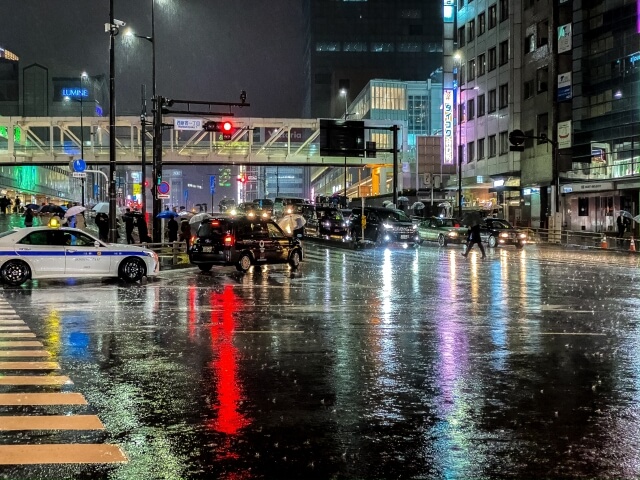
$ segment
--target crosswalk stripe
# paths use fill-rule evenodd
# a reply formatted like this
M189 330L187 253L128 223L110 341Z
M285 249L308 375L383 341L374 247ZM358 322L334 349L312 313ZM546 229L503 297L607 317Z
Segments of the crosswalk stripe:
M31 386L38 385L36 386L51 385L59 386L66 385L72 385L73 383L68 376L54 375L23 375L13 376L5 375L7 376L0 375L0 385L25 386Z
M7 406L36 405L87 405L87 401L83 395L79 393L11 393L9 394L0 394L0 405Z
M0 350L0 358L5 357L49 357L50 353L46 351L42 350Z
M98 417L94 415L36 415L32 416L26 415L18 416L0 416L0 431L33 430L103 430L104 426Z
M26 325L26 323L22 320L18 319L14 319L8 320L0 319L0 325Z
M0 330L4 332L5 331L26 331L30 330L30 327L25 325L11 325L9 326L0 324ZM1 332L0 335L2 334Z
M100 463L124 463L128 461L127 457L117 445L105 444L45 444L41 445L0 445L0 464L5 465L52 464L77 464Z
M0 331L0 339L9 338L34 338L36 337L35 333L28 332L12 333L14 332L6 333L1 333Z
M16 370L20 369L29 370L56 370L60 369L60 365L56 362L18 362L0 361L0 370Z
M0 347L43 347L43 344L39 341L1 341L0 339Z

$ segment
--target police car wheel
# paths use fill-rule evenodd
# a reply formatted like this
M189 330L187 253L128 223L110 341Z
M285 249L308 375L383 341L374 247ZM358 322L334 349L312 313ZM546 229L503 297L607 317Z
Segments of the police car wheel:
M30 268L25 262L18 260L11 260L6 263L3 266L0 274L3 282L7 284L16 286L24 283L30 278L31 274Z
M244 253L240 258L236 266L236 267L238 271L247 272L251 266L251 258L249 254L248 253Z
M141 280L146 273L146 269L144 263L140 260L136 258L127 258L120 264L119 271L119 277L126 282L133 283Z
M292 269L296 269L299 267L301 260L300 253L298 250L294 250L291 254L289 259L289 263Z

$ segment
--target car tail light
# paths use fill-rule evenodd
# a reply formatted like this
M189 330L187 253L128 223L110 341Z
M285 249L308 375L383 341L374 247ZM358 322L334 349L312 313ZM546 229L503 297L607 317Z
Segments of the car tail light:
M214 226L219 226L220 224L220 222L216 220L215 219L212 223L211 221L211 225Z
M224 238L224 245L227 246L233 246L235 242L233 235L226 235Z

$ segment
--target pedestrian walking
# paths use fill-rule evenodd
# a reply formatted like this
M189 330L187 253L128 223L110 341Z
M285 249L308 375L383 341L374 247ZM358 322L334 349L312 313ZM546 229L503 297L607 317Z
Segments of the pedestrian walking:
M104 242L108 242L109 230L109 223L108 214L99 212L101 213L96 213L95 222L98 229L99 235L100 240Z
M133 232L135 225L135 218L131 212L130 208L126 208L125 213L122 217L122 219L125 225L126 240L128 244L132 244L136 242L135 241L133 236Z
M27 208L24 214L23 213L25 227L32 227L33 225L33 219L34 215L32 210L30 209L32 208Z
M20 211L21 200L20 199L17 195L14 201L14 213L19 213Z
M138 230L139 239L141 243L152 243L152 238L149 236L147 224L143 214L137 217L136 225Z
M617 229L618 231L617 238L623 238L626 227L625 219L624 218L621 212L617 218Z
M174 217L173 217L169 219L167 227L168 231L168 238L169 242L176 242L178 237L178 231L179 227L178 223L175 219Z
M465 251L462 255L466 258L474 244L477 244L482 254L482 259L486 258L484 247L483 248L480 232L480 224L476 224L470 228L468 235Z
M190 243L191 229L188 220L184 220L181 222L180 229L180 241L184 241L186 243L186 247L187 251L188 251Z
M6 214L7 206L8 208L11 204L11 200L6 197L6 195L4 195L0 200L0 211L2 214Z

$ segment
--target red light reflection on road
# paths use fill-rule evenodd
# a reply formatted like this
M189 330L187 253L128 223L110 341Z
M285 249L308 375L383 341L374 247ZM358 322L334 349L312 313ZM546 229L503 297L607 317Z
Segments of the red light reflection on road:
M241 386L238 380L237 364L238 356L237 348L233 345L233 335L235 327L234 315L238 310L239 302L231 286L226 286L221 293L215 292L211 294L211 334L212 350L215 356L211 366L215 374L217 401L214 407L217 417L210 421L207 426L216 431L230 435L236 434L242 428L251 422L238 411L239 404L243 400ZM222 308L221 319L219 314Z
M197 305L196 301L197 297L197 289L195 286L191 285L188 290L188 331L190 340L195 338L197 319Z

